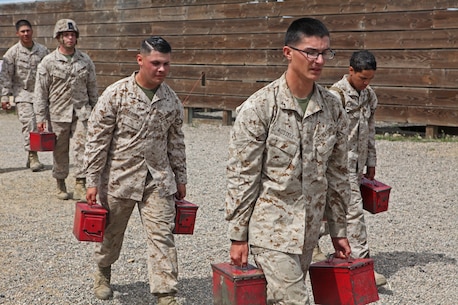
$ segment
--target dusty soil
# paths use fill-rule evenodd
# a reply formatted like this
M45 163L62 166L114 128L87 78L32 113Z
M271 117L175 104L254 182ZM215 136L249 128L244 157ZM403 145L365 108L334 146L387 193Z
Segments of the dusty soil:
M93 244L76 240L72 233L75 200L63 201L54 198L55 182L51 177L52 158L50 152L39 152L40 159L46 166L44 171L33 173L25 167L26 155L22 148L19 122L14 114L0 113L0 285L0 304L155 304L155 300L149 293L145 255L145 239L136 210L131 219L120 259L113 266L114 299L102 303L92 295L92 275L94 268L92 258ZM374 304L420 304L453 305L458 301L458 242L458 187L458 143L421 143L377 141L379 161L376 178L392 187L388 212L366 215L370 245L376 269L387 277L388 285L379 289L380 300ZM228 243L224 218L225 164L230 127L224 127L197 123L185 128L189 171L188 200L199 205L194 235L177 235L180 269L180 298L184 305L212 305L212 272L210 264L228 261ZM329 240L323 239L320 245L326 250L330 250ZM71 175L67 180L69 191L73 190L74 179Z

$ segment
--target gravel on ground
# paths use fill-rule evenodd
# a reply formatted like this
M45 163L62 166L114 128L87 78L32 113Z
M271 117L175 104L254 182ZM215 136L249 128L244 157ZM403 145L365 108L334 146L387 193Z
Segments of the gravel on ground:
M145 238L137 211L134 211L127 230L121 256L113 266L112 284L115 292L113 299L106 301L97 300L92 293L94 265L92 257L94 243L80 242L72 235L75 201L59 201L55 196L55 180L51 178L52 152L40 152L39 156L46 169L35 174L25 167L26 155L22 147L20 127L16 115L1 113L0 118L0 263L0 304L108 304L156 304L155 298L150 295L146 269ZM392 186L388 211L377 214L366 213L371 254L375 262L375 269L387 277L388 285L378 289L380 300L373 304L422 304L449 305L458 304L458 242L458 186L458 143L391 141L379 140L377 144L378 156L377 179ZM187 148L189 181L187 200L199 204L194 235L176 235L180 272L179 296L182 303L188 305L212 305L212 263L228 262L229 243L226 234L226 223L224 219L225 165L230 127L197 123L184 126ZM331 251L329 239L324 238L319 242L325 251ZM66 180L69 191L73 191L74 179L71 174Z

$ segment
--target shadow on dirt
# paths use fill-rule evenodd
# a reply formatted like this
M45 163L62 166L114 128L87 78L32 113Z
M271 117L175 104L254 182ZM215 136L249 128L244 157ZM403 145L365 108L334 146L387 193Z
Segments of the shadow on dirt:
M179 280L178 289L178 299L182 299L184 298L187 300L182 304L191 305L213 304L212 285L212 280L209 276L208 278L187 278ZM118 300L122 304L156 304L156 299L150 292L149 287L149 283L137 281L137 282L125 285L112 285L114 292L114 298ZM201 298L205 295L205 299Z

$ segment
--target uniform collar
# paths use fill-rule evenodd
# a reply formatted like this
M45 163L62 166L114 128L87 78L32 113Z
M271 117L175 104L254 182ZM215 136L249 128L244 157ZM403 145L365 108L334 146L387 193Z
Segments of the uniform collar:
M300 106L290 91L286 81L286 72L280 77L279 91L277 96L277 100L280 108L285 109L296 111L300 116L303 116L303 112ZM315 82L313 92L314 92L309 101L308 106L306 110L305 117L309 116L319 111L323 108L323 100L321 94L319 94L320 89Z
M57 47L55 52L60 60L67 61L67 56L59 52L59 47ZM73 61L75 61L81 57L81 54L77 48L76 47L72 57L73 59Z
M130 78L131 86L131 87L135 90L129 94L131 94L133 98L144 95L146 98L146 94L143 91L137 84L135 78L135 77L138 72L138 70L133 72ZM164 87L163 83L161 83L161 84L158 88L151 102L154 103L160 100L165 98Z

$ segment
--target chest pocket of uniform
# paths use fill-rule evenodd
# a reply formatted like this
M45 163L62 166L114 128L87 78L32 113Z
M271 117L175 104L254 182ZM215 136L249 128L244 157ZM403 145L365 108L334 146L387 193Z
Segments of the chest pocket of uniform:
M53 78L57 78L58 79L63 80L67 78L67 74L63 71L57 70L56 68L56 70L52 72L52 74Z
M76 74L79 79L83 79L83 80L87 78L88 72L86 68L87 67L81 67L76 73Z
M298 145L276 135L271 134L268 138L266 143L267 147L266 152L266 164L268 168L273 167L278 169L282 169L286 170L292 161L298 150Z
M318 156L321 156L322 160L327 160L327 159L332 152L332 151L337 140L336 135L332 135L320 141L319 141L315 144L315 148Z
M143 123L143 119L138 115L128 110L124 110L122 113L122 118L121 122L123 127L127 130L129 130L136 133L137 132L142 128Z
M174 122L176 118L173 111L159 111L156 105L152 110L151 112L150 121L151 128L156 128L160 125L161 131L166 132Z
M31 63L30 62L20 58L16 61L16 64L18 68L21 72L30 70Z

